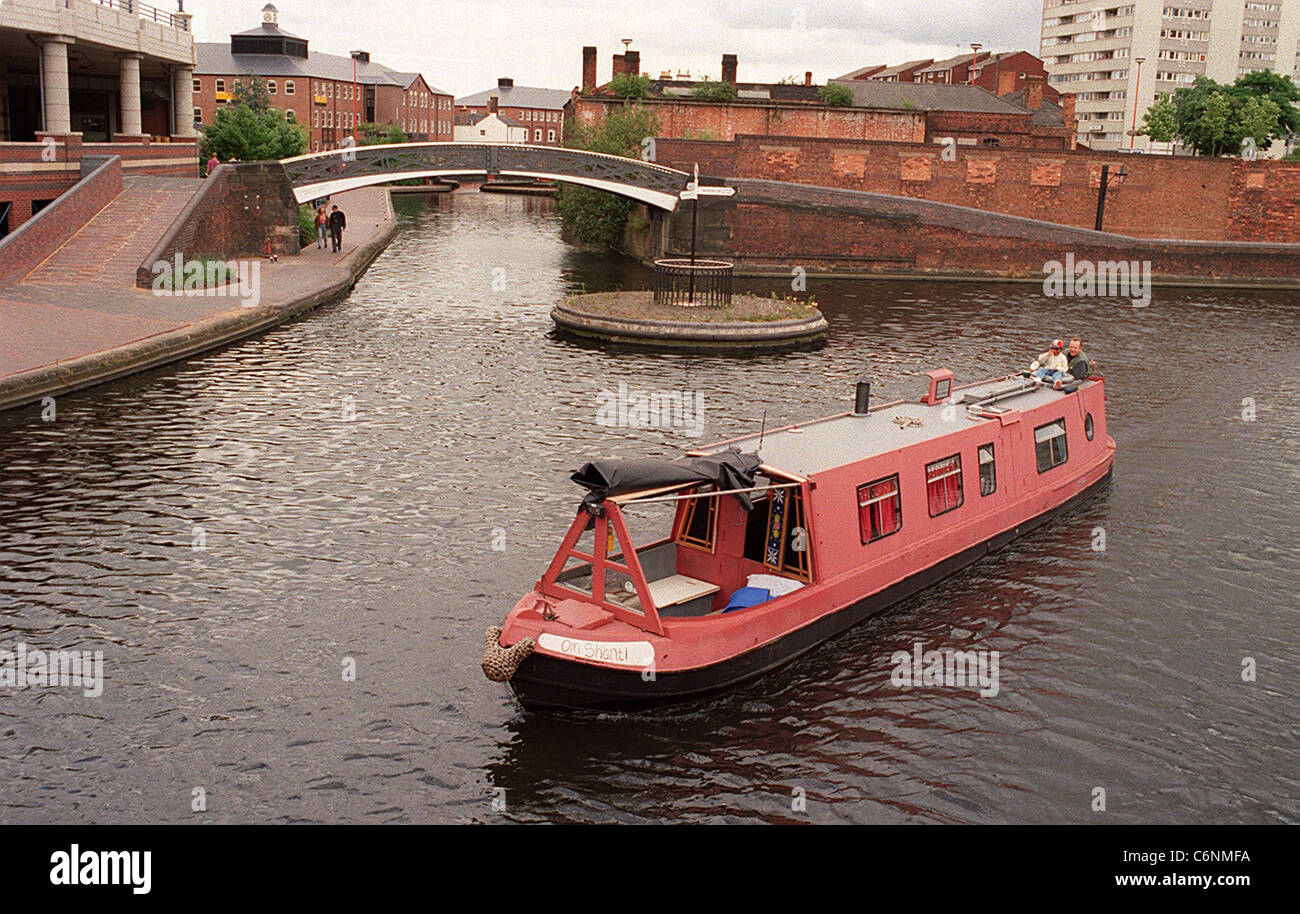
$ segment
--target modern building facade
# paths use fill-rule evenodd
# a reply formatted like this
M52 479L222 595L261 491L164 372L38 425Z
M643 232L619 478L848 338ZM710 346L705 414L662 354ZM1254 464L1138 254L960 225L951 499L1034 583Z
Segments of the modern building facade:
M571 93L567 90L520 86L515 86L513 78L499 78L497 87L454 100L456 113L481 119L494 111L523 125L528 131L526 142L531 145L562 146L564 140L565 108Z
M1040 53L1047 68L1051 85L1060 92L1076 94L1080 141L1096 149L1131 148L1167 152L1167 147L1131 133L1155 98L1191 84L1201 74L1224 84L1254 70L1269 70L1292 77L1300 76L1300 0L1044 0Z
M453 95L430 85L422 74L394 70L371 60L368 51L353 51L348 57L309 50L308 41L281 28L278 9L269 3L262 9L260 26L231 35L229 42L195 44L197 62L192 82L192 123L212 123L220 106L230 103L236 81L255 76L265 81L273 105L307 128L310 153L340 148L362 123L397 125L415 141L452 141L454 133Z
M118 155L125 173L196 175L197 154L188 94L193 75L194 47L189 13L164 11L136 0L109 3L92 0L3 0L0 4L0 237L8 234L79 180L84 155Z

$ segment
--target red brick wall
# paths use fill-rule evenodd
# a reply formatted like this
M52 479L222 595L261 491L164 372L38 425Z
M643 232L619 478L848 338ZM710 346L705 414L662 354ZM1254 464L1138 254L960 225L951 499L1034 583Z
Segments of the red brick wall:
M956 158L948 161L941 145L861 142L746 136L731 142L687 142L664 138L656 140L656 161L686 171L697 161L704 175L761 178L919 198L1085 228L1094 227L1101 164L1110 164L1113 175L1123 166L1129 174L1122 184L1113 184L1107 198L1105 227L1108 232L1151 238L1300 243L1300 163L1210 158L956 146Z
M282 166L278 162L225 164L220 167L178 217L171 233L160 240L137 270L137 284L149 289L155 276L151 267L158 261L173 261L178 253L184 258L206 255L228 258L264 255L268 238L275 253L296 254L299 250L298 218L299 208Z
M50 204L0 241L0 283L18 281L57 249L72 233L80 228L122 191L122 169L120 160L111 160L79 182L72 190Z
M1077 261L1150 261L1154 277L1200 280L1300 280L1300 245L1214 243L1125 238L1053 224L999 216L902 197L891 198L795 184L739 179L736 198L717 198L700 209L699 252L735 260L742 271L790 272L796 265L810 271L1042 278L1045 263L1073 254ZM690 215L685 208L670 218L669 253L681 253L690 243Z
M46 162L42 157L48 147L40 143L6 143L0 146L0 161L10 165L33 164L33 170L0 173L0 202L11 204L8 223L9 231L13 232L31 217L33 201L56 199L80 180L80 163L83 155L115 155L121 157L123 173L194 177L198 160L194 142L142 143L100 143L82 144L76 135L58 140L54 148L54 162Z
M714 103L689 100L646 99L641 103L659 119L660 136L678 138L703 137L727 141L741 135L763 135L769 137L813 137L908 142L924 142L926 134L926 114L920 111L894 111L812 105L802 106L761 102ZM578 97L574 103L574 115L578 122L590 125L603 120L611 107L624 104L620 99Z

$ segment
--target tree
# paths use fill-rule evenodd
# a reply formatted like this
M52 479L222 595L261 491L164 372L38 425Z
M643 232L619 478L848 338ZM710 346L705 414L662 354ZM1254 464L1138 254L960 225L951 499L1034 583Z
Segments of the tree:
M1291 77L1270 71L1260 70L1238 77L1231 90L1238 98L1266 98L1276 104L1279 110L1277 122L1270 130L1273 138L1281 138L1300 130L1300 108L1296 107L1300 99L1300 90Z
M306 132L301 125L287 119L283 112L270 108L257 110L242 101L218 108L214 122L204 126L200 157L207 158L215 154L220 161L236 160L249 161L280 159L304 154L307 146Z
M364 122L358 125L356 140L362 146L399 144L411 142L410 137L400 126L394 124L383 125L371 122Z
M1204 155L1238 154L1249 148L1265 148L1273 139L1287 135L1298 117L1294 102L1300 96L1300 92L1289 78L1261 72L1244 75L1231 85L1222 85L1207 77L1198 77L1192 86L1179 89L1172 96L1162 95L1147 111L1140 132L1159 142L1179 141Z
M629 216L635 204L632 200L618 195L575 184L561 184L556 203L564 230L585 243L616 244L621 240ZM627 103L611 111L604 120L594 125L578 124L566 129L566 147L637 159L641 159L644 139L658 134L659 124L654 114L641 106Z
M269 87L265 81L254 75L250 74L237 80L232 87L232 101L236 104L244 104L256 111L265 111L271 109Z
M735 85L729 82L704 79L695 85L692 89L692 96L701 100L715 102L727 102L736 99L738 95L738 91Z
M853 93L848 87L840 84L831 83L820 87L819 94L823 103L829 106L851 106L853 102Z

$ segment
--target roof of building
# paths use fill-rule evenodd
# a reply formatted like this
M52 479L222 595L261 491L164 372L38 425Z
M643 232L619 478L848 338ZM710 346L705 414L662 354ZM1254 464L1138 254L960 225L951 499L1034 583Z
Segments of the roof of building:
M571 98L571 92L567 90L522 86L498 86L456 99L455 104L459 106L474 107L486 105L490 97L494 95L498 97L500 106L509 107L558 110L563 108Z
M954 392L954 401L961 424L955 422L945 403L931 405L914 401L904 401L888 407L872 407L867 416L845 414L700 448L700 453L716 454L736 446L743 452L758 450L764 464L779 470L805 477L924 441L937 438L976 424L966 419L969 407L984 398L997 397L997 409L1027 410L1048 404L1069 395L1045 385L1032 385L1021 378L989 380ZM981 418L982 422L998 422L997 418ZM1085 381L1081 386L1089 386L1097 382ZM979 417L977 406L970 414Z
M835 78L839 80L857 79L874 74L886 68L885 65L868 65L870 66L861 67Z
M1064 113L1061 106L1044 97L1042 105L1038 108L1030 111L1031 116L1030 123L1035 126L1050 127L1064 127ZM1022 109L1027 109L1026 100L1027 89L1021 89L1003 96L1004 100Z
M766 83L736 82L737 100L821 102L820 87L794 83ZM693 98L695 90L702 84L698 81L690 80L670 80L660 79L651 81L648 92L652 96L661 96L667 98Z
M871 79L875 80L898 75L905 71L927 66L933 62L932 59L920 59L909 61L899 65L887 67L871 75Z
M301 37L280 28L277 23L265 22L258 26L241 32L233 33L234 35L243 36L269 36L286 37L301 40L306 40Z
M195 75L231 75L254 74L261 77L318 79L348 82L353 81L353 61L351 57L311 51L306 59L277 54L231 54L229 42L195 42L196 61ZM407 89L422 75L394 70L372 61L357 61L356 66L356 82L367 85L388 85ZM430 92L439 95L451 94L430 85Z
M970 63L975 56L975 52L955 56L946 60L936 61L930 65L919 70L918 73L939 72L950 70L955 67ZM986 53L978 57L981 61L989 55Z
M853 105L859 107L1000 114L1024 114L1026 109L1011 103L980 87L968 85L956 85L903 82L881 82L873 80L837 80L831 83L847 86L853 94Z

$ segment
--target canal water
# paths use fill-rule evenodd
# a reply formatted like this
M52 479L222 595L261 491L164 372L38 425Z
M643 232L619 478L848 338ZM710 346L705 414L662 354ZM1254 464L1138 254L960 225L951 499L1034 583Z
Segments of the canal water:
M51 422L37 405L0 418L0 648L103 650L105 686L97 698L64 688L0 688L0 822L642 822L1293 822L1297 820L1297 460L1300 328L1295 292L1159 289L1146 309L1118 300L1046 299L1033 285L809 280L831 326L827 346L808 352L741 356L602 351L553 337L548 311L566 292L646 282L635 263L565 245L547 200L464 194L426 204L402 201L404 229L347 299L243 343L183 364L60 399ZM966 380L1024 366L1052 337L1082 334L1107 378L1110 429L1119 446L1113 484L1079 510L739 692L660 713L629 715L529 715L479 671L483 634L541 574L580 495L566 475L591 456L671 455L707 440L847 409L864 369L880 398L920 396L924 369L946 365ZM891 653L917 645L999 652L1000 692L894 686ZM703 431L602 426L599 404L623 382L630 392L698 391Z

